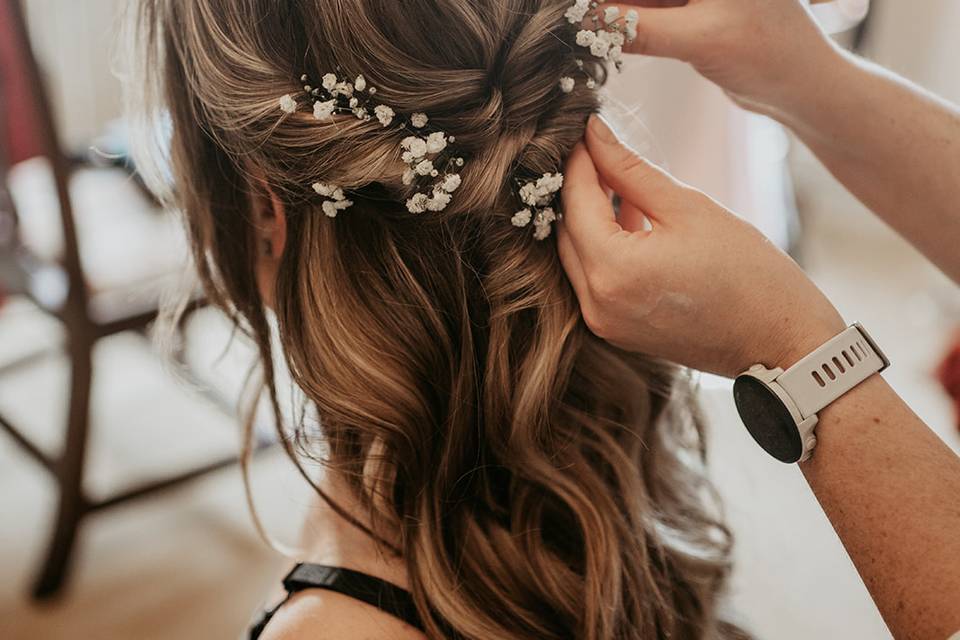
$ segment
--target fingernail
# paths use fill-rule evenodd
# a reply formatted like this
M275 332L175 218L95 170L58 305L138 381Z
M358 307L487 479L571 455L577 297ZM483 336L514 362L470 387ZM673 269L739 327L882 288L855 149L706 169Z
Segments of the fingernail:
M592 114L589 119L588 127L593 135L602 142L609 144L614 144L620 142L613 129L605 119L598 114Z

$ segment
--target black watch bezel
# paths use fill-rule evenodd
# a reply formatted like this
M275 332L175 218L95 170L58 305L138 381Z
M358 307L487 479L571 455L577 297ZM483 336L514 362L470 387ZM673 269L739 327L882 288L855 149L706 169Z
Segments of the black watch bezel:
M733 387L734 400L741 419L750 434L760 447L777 460L790 464L799 462L803 456L804 448L799 428L796 421L789 408L780 397L767 383L753 375L743 374L735 379Z

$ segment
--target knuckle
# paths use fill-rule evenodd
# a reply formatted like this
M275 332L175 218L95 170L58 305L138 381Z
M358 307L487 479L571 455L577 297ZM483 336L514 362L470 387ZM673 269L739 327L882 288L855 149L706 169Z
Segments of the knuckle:
M614 273L609 268L605 267L594 270L588 277L588 284L593 298L601 307L605 307L615 300L616 300L620 292L620 287Z

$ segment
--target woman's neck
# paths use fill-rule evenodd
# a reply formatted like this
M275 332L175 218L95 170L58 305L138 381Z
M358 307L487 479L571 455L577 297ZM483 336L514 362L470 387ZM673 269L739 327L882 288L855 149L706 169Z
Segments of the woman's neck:
M308 562L354 569L386 580L404 588L409 588L406 569L402 558L397 557L389 550L381 547L368 535L339 515L320 496L315 495L306 513L301 534L301 546L303 559ZM340 507L350 516L366 527L372 528L370 514L348 482L333 470L326 470L316 484Z

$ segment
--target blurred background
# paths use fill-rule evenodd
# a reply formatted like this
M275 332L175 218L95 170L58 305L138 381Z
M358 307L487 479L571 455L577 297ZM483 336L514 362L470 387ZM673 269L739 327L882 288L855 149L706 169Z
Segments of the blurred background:
M111 72L111 56L122 0L0 0L0 428L0 638L19 640L74 638L237 638L290 562L269 548L253 531L235 461L239 438L236 406L253 353L218 315L197 302L168 354L154 344L151 330L163 292L184 286L185 244L173 213L159 209L127 169L119 83ZM895 362L885 377L950 446L960 450L959 416L938 374L958 340L960 291L846 193L805 149L774 123L739 111L717 90L680 63L634 58L614 81L607 107L645 153L745 216L796 257L850 321L862 321ZM729 609L757 638L890 638L859 578L797 469L770 460L751 440L735 415L728 382L704 377L701 393L711 425L711 465L737 539L737 563ZM818 11L842 43L959 103L960 4L952 0L873 0L866 21L860 21L862 2L835 3ZM292 545L311 496L282 455L263 438L251 472L256 504L273 537Z

